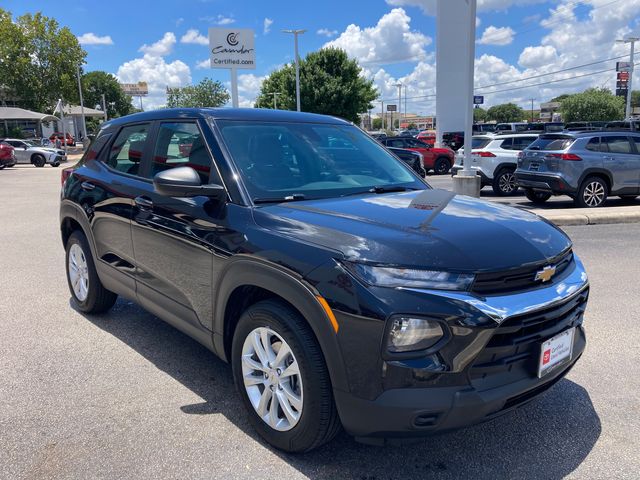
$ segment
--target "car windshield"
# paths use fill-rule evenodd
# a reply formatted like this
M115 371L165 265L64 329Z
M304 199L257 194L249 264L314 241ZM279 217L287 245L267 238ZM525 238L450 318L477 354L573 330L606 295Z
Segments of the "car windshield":
M225 142L250 194L253 199L278 198L295 195L299 198L329 198L373 190L380 192L388 188L424 189L428 187L416 177L405 165L378 143L353 125L310 123L256 122L223 120L217 122Z
M533 150L551 151L554 150L563 150L569 147L575 140L575 138L571 136L559 135L542 135L529 145L528 149Z

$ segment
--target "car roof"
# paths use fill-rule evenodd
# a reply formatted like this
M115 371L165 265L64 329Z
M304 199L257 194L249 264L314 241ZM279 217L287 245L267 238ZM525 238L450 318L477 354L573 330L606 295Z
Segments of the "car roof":
M212 118L216 120L272 121L279 122L316 123L350 125L350 122L332 116L302 112L255 108L176 108L172 109L160 109L138 113L115 119L105 123L104 128L128 123L181 118Z
M551 136L562 136L566 137L568 136L576 138L582 138L598 136L638 135L640 132L638 132L627 130L592 130L590 131L577 131L553 132L545 133L541 135L546 137Z

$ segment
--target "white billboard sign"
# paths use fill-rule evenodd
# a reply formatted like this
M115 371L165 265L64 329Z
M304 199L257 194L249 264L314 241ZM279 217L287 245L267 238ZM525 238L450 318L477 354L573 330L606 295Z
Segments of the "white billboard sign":
M209 28L210 68L240 69L255 69L255 37L254 30L246 29Z
M121 88L126 95L135 96L144 96L148 95L148 86L147 82L139 82L137 83L120 83Z

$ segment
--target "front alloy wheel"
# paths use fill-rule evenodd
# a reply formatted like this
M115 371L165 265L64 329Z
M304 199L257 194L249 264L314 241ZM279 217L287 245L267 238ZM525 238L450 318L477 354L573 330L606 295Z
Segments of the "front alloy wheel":
M334 402L330 377L320 345L305 318L287 303L278 299L268 299L256 303L247 308L238 321L232 340L231 359L235 385L249 414L249 420L260 435L274 447L290 452L307 452L333 439L341 426Z
M68 267L69 281L75 296L80 302L84 302L87 298L89 290L89 279L88 266L85 254L79 244L75 243L70 246L68 258Z
M303 405L303 385L297 361L290 347L284 339L269 327L257 327L247 336L244 342L242 352L242 371L245 390L250 401L256 412L265 423L277 431L287 431L293 428L298 422L302 413Z

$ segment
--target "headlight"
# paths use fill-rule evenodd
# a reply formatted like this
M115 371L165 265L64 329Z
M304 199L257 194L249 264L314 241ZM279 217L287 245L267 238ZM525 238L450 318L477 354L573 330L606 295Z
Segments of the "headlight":
M474 275L470 274L441 271L404 268L375 266L358 263L349 263L350 270L359 278L370 285L386 287L410 287L430 289L453 290L468 290L474 279Z
M445 335L445 331L441 323L436 320L399 315L393 317L389 320L390 325L388 329L386 345L387 351L392 354L400 354L410 352L427 350L437 344Z

